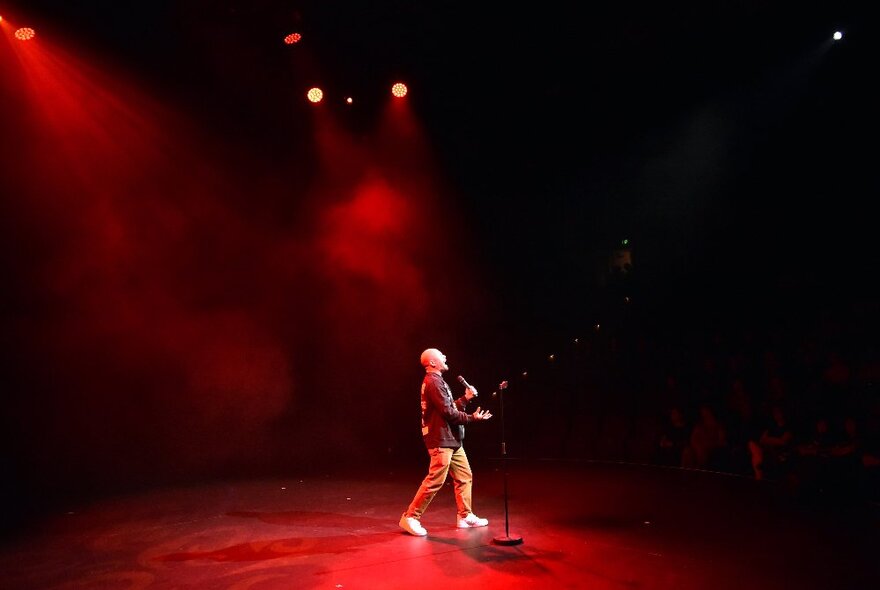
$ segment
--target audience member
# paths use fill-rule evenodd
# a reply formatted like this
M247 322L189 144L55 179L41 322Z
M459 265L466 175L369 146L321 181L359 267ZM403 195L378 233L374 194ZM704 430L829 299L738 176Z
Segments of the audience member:
M768 426L761 435L758 442L750 444L753 468L756 479L763 479L769 477L774 479L784 475L790 458L793 445L793 434L788 426L785 414L780 406L774 406L771 410L771 420Z
M657 452L657 463L664 465L678 467L682 465L684 450L688 443L690 432L682 411L679 407L672 407L669 411L668 421L663 427L659 440Z
M724 427L717 419L710 405L702 404L699 409L699 417L693 429L690 439L690 457L686 461L692 461L691 465L685 466L707 469L723 469L727 468L726 453L727 449L726 434Z
M752 474L750 443L757 443L761 433L755 422L753 404L750 396L745 389L741 379L734 379L727 400L727 408L729 415L727 442L730 450L730 467L735 473Z

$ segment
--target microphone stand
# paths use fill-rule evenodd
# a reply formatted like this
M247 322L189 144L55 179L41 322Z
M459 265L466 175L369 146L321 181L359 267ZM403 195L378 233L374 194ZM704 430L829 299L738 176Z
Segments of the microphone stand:
M507 381L503 381L499 386L499 401L501 428L501 447L503 474L504 506L505 516L505 534L494 537L493 542L498 545L509 546L518 545L523 543L523 537L516 535L511 535L509 531L508 489L508 478L507 457L505 435L504 410L503 397L508 385Z

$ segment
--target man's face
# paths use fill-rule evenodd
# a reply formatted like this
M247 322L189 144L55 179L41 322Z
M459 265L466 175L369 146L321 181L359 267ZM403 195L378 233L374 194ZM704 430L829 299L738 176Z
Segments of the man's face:
M421 362L426 369L431 369L443 372L449 369L446 361L446 357L442 352L437 349L430 348L424 351L421 356Z

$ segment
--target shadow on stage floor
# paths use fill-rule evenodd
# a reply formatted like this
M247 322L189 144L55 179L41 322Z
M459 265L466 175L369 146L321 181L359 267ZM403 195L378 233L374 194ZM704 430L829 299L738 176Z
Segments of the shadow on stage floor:
M720 474L611 463L515 462L510 463L510 530L525 537L523 546L500 547L491 538L504 532L502 477L497 465L475 466L475 512L491 520L487 529L456 530L452 489L443 489L422 519L430 534L425 539L406 536L396 523L424 474L418 469L250 480L175 487L97 501L48 515L7 540L0 554L4 588L221 588L225 589L326 588L716 588L880 588L880 566L875 554L880 542L878 519L866 506L840 512L801 507L772 485Z

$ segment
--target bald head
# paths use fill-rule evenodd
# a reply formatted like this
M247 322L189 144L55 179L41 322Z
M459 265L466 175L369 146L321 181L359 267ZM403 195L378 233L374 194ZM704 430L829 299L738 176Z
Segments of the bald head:
M446 357L440 350L433 348L429 348L422 352L420 359L422 365L427 372L441 372L449 369L446 361Z

